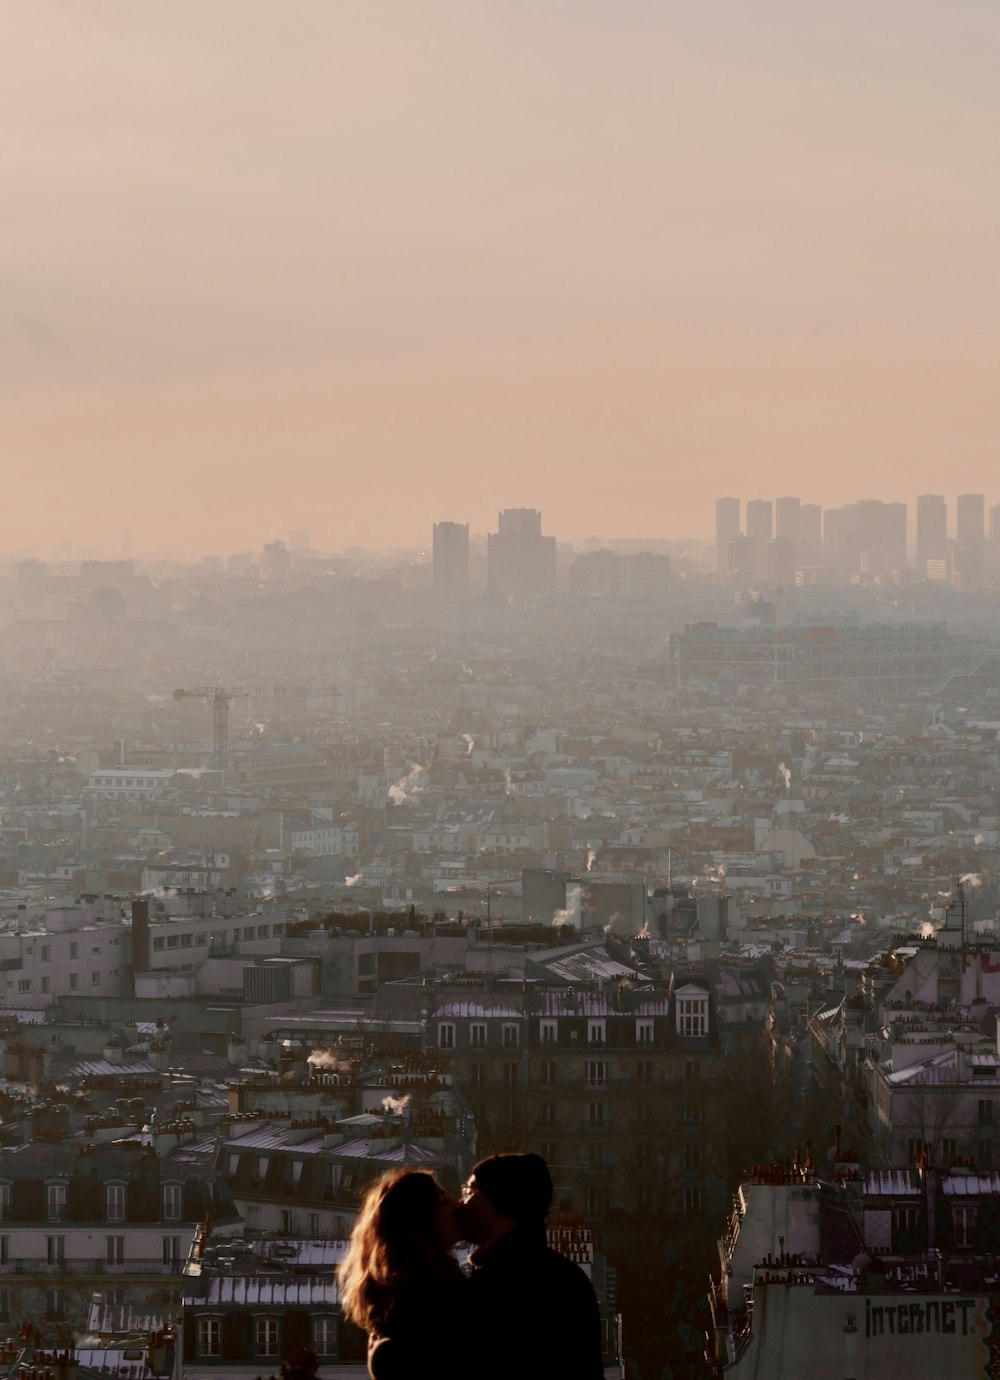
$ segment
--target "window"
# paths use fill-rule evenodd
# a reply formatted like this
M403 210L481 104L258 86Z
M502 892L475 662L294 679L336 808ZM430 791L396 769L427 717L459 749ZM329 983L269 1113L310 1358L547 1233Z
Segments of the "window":
M281 1209L281 1231L285 1234L290 1235L294 1232L293 1217L293 1212L289 1209Z
M685 1060L684 1076L686 1080L690 1081L698 1079L700 1070L699 1061L695 1059Z
M556 1107L553 1102L548 1100L540 1103L540 1114L542 1126L551 1127L556 1124Z
M553 1086L557 1080L557 1065L555 1060L546 1060L542 1061L541 1070L542 1084L545 1086Z
M588 1043L592 1045L602 1045L606 1043L606 1021L603 1019L593 1019L588 1021Z
M605 1106L604 1102L590 1102L588 1105L588 1124L592 1127L598 1128L605 1126Z
M8 1183L0 1183L0 1220L9 1220L11 1211L11 1185Z
M21 993L31 992L32 984L30 979L20 979L18 982L18 991Z
M481 1090L485 1085L485 1069L483 1063L475 1062L471 1068L471 1085L474 1090Z
M164 1266L173 1271L179 1271L181 1267L181 1237L174 1235L166 1235L161 1238L162 1252L162 1261Z
M314 1351L321 1356L330 1356L335 1354L337 1350L337 1320L333 1317L321 1317L313 1318L312 1325L312 1343Z
M518 1086L519 1078L519 1065L515 1062L507 1062L504 1066L504 1083L507 1088L514 1088Z
M62 1221L65 1215L66 1197L66 1183L49 1183L46 1188L46 1216L48 1221Z
M321 1227L320 1214L317 1212L309 1212L308 1227L310 1237L317 1238L321 1235Z
M75 991L79 989L79 976L76 972L69 975L69 986L71 991Z
M652 1081L653 1075L653 1064L652 1060L642 1059L637 1062L637 1077L640 1082L648 1082Z
M65 1316L64 1294L62 1289L58 1287L51 1287L46 1290L46 1316L48 1320L56 1321L63 1320Z
M587 1086L591 1088L603 1088L607 1086L608 1078L608 1065L606 1060L587 1060L585 1066L585 1078Z
M975 1246L977 1222L977 1208L973 1205L954 1205L952 1212L954 1246L958 1249L971 1249Z
M519 1044L519 1029L517 1025L513 1023L504 1023L502 1027L502 1043L505 1048L516 1048Z
M907 1150L908 1162L911 1164L916 1164L924 1148L924 1141L920 1138L909 1138L907 1141Z
M701 1188L696 1185L688 1185L684 1191L684 1208L685 1212L691 1215L696 1215L701 1213L702 1209L702 1199Z
M956 1138L944 1138L942 1141L942 1161L945 1166L949 1166L955 1163L958 1158L958 1143Z
M257 1318L256 1323L256 1351L258 1356L265 1357L278 1356L278 1322L276 1318Z
M978 1121L980 1125L992 1124L993 1119L993 1104L991 1099L978 1099Z
M98 971L93 971L91 976L92 986L99 986L103 975Z
M41 946L41 962L50 962L50 946L46 944Z
M180 1221L182 1217L182 1188L180 1184L169 1183L162 1186L162 1216L164 1221Z
M702 1037L707 1034L708 1016L708 1008L707 997L677 997L677 1030L680 1035L688 1037Z
M448 1022L446 1023L440 1023L438 1027L438 1046L441 1048L453 1049L455 1045L455 1027L454 1023Z
M914 1203L894 1204L892 1211L892 1223L893 1245L898 1247L900 1237L906 1238L913 1237L917 1231L919 1222L918 1206Z
M683 1166L685 1171L690 1172L696 1171L700 1168L701 1162L701 1147L698 1145L685 1145L683 1149Z
M652 1019L638 1019L636 1022L636 1043L640 1045L652 1045L654 1037L654 1023Z
M540 1040L542 1044L555 1044L557 1041L558 1025L556 1020L545 1019L540 1021Z
M484 1048L487 1043L487 1025L483 1022L472 1022L470 1025L470 1043L473 1048Z
M124 1222L126 1215L126 1185L119 1183L108 1183L105 1189L105 1214L107 1222Z
M688 1101L683 1105L683 1119L686 1126L700 1126L703 1120L702 1109L700 1103Z
M5 1288L0 1290L0 1320L9 1321L10 1317L10 1290Z
M79 958L79 944L75 942L71 942L69 949L69 956L71 960Z
M198 1351L203 1356L221 1356L221 1320L217 1318L201 1318L198 1323Z
M124 1264L125 1252L125 1236L117 1235L106 1237L106 1250L105 1259L107 1264L118 1266Z
M647 1122L651 1120L652 1111L650 1103L645 1100L639 1100L636 1105L636 1117L639 1122Z
M46 1236L47 1254L47 1264L61 1266L65 1259L65 1236Z
M50 989L50 979L47 977L42 977L41 982L41 993L49 993Z
M986 1139L980 1139L977 1144L977 1161L980 1166L986 1168L991 1167L993 1163L994 1146L992 1140Z
M9 1238L6 1234L0 1237L0 1264L7 1264L9 1260Z

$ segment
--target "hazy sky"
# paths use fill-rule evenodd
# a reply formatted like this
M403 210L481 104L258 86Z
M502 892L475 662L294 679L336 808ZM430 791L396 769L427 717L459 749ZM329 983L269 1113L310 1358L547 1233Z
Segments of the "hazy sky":
M4 473L0 550L76 546L193 552L250 548L304 526L318 546L414 544L442 517L490 529L501 506L540 506L546 529L561 537L709 533L714 495L791 493L826 502L974 489L1000 500L996 450L1000 401L1000 4L984 0L453 0L13 0L0 22L0 444Z

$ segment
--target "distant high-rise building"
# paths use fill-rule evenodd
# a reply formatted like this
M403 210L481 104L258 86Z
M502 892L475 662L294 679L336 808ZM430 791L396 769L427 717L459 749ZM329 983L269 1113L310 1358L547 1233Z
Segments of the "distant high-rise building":
M433 592L437 599L446 602L461 602L469 597L469 528L467 524L445 521L433 525Z
M800 525L801 503L798 497L779 497L775 503L775 537L780 540L785 539L790 541L794 544L798 542L800 533Z
M757 499L748 502L746 508L746 526L745 533L749 550L748 561L752 579L759 581L767 578L767 545L773 538L773 503L769 500Z
M670 590L672 574L671 557L664 553L641 551L627 555L625 563L625 580L626 590L630 598L647 602L653 602L666 596Z
M907 512L905 503L887 503L877 500L861 500L836 510L827 510L824 516L824 562L834 574L846 579L864 582L885 582L901 579L906 566L907 542Z
M956 542L953 561L953 580L957 587L968 590L977 589L981 583L985 551L985 497L981 494L960 494L957 499L956 510Z
M619 597L623 593L624 581L624 558L620 552L606 549L598 549L578 554L570 567L569 578L571 592L586 596Z
M773 538L773 503L769 500L758 499L749 501L746 508L746 535L751 539L762 544Z
M985 498L983 494L961 494L957 496L956 513L956 537L959 542L969 545L978 545L982 543L985 533Z
M928 578L928 561L939 562L946 559L948 551L947 530L947 507L943 495L920 495L917 499L915 557L916 576L921 579Z
M797 565L808 567L818 567L822 565L823 555L822 528L822 507L815 503L801 503L799 510L799 527Z
M716 499L716 569L721 574L729 574L732 569L732 545L740 535L740 499L731 497L722 497Z
M555 587L556 557L556 538L542 534L540 511L532 509L508 509L500 512L497 533L488 534L488 582L491 590L515 601L519 601L553 591Z
M795 584L796 563L796 544L790 537L776 537L767 542L765 548L765 579L769 585L787 588Z

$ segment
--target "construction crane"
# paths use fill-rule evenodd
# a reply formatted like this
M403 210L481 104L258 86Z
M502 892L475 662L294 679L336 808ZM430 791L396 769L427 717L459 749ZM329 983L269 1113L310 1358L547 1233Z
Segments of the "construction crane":
M173 696L175 702L187 698L197 698L211 700L213 704L213 768L222 771L226 768L228 752L228 720L230 700L242 698L259 698L280 696L286 694L286 687L235 687L228 689L218 686L187 689L174 689Z

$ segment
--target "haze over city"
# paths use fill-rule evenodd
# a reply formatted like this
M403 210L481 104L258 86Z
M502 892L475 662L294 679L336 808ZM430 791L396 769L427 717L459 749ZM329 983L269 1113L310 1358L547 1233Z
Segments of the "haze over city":
M317 548L413 546L444 516L491 531L498 508L537 505L557 536L711 537L716 494L801 494L825 505L951 489L990 490L996 432L997 50L1000 22L995 5L759 3L751 7L685 4L337 4L243 0L164 5L38 0L7 16L0 108L4 129L5 299L0 324L5 501L0 550L49 556L61 549L198 553L257 548L287 528L307 525Z

